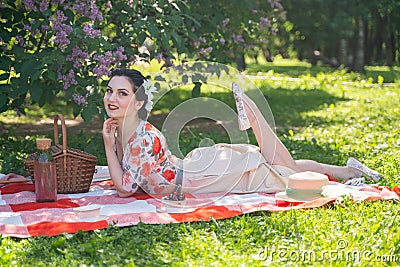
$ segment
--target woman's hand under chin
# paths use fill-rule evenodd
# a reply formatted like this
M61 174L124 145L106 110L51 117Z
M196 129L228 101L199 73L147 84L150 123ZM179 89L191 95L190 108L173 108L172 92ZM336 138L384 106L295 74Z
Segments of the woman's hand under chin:
M105 121L104 120L102 132L105 148L113 148L113 147L115 143L115 134L118 127L118 120L113 118L110 118Z

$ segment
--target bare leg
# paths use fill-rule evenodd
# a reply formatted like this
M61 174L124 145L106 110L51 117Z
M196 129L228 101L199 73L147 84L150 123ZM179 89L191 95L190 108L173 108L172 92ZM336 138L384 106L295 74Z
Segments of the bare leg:
M328 174L333 177L338 178L345 179L345 180L354 178L359 177L363 176L362 175L361 171L358 170L347 166L337 166L321 163L311 160L296 160L296 163L300 170L301 171L312 171L324 174Z
M359 170L345 166L337 166L324 164L311 160L294 160L290 153L268 124L261 112L253 101L243 93L243 100L245 104L245 109L262 154L269 163L273 165L282 165L290 168L298 172L308 171L312 171L324 174L328 174L337 178L348 179L357 177L361 177L362 174Z
M300 171L296 163L287 149L271 128L268 123L265 119L261 112L256 105L247 95L243 94L243 100L245 104L245 109L251 125L262 154L269 163L273 165L281 165L286 166L295 170Z

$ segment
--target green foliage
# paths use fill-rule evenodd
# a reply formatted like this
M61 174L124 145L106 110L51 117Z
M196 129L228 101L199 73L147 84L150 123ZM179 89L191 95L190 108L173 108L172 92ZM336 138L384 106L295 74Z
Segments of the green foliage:
M1 5L0 28L0 57L2 62L0 72L0 111L15 110L20 113L24 113L24 107L32 103L41 106L47 103L52 103L56 97L63 98L65 102L73 107L74 116L81 114L89 122L94 115L99 113L98 109L101 105L102 93L100 86L103 76L108 75L111 67L130 64L140 59L149 60L161 52L167 58L174 58L175 46L179 54L187 51L183 41L186 38L197 38L185 25L189 19L181 14L186 11L185 5L180 1L172 5L165 1L144 1L140 5L119 1L107 2L98 0L98 7L89 1L81 1L74 4L53 2L39 5L39 1L6 1ZM149 40L158 40L157 44L151 44L152 54L146 54L140 46ZM173 31L174 38L170 38Z
M110 69L117 66L129 67L138 62L156 60L163 63L162 67L171 67L174 59L183 60L189 58L226 61L236 57L236 52L260 41L254 37L264 33L264 43L274 25L269 25L269 21L276 21L274 13L281 13L281 8L272 2L267 4L256 1L220 1L211 3L201 3L197 1L158 1L150 0L138 2L121 0L113 1L76 1L72 3L64 1L17 1L7 0L0 3L0 113L9 110L24 114L25 108L33 104L44 105L60 99L73 109L73 116L81 115L87 122L101 112L102 87L103 79L110 75ZM240 14L231 5L241 5ZM222 25L227 18L229 23Z
M365 74L355 72L351 72L347 69L335 69L330 67L313 65L305 61L301 61L290 59L278 59L280 58L274 60L274 62L266 62L262 64L258 63L254 63L251 59L247 59L247 68L246 73L252 74L253 73L259 73L263 75L267 74L276 76L297 78L305 75L309 75L314 77L321 76L327 77L330 75L339 81L343 82L354 81L361 81L363 80L368 83L379 83L378 78L384 83L395 83L400 81L400 67L376 66L365 66Z
M398 43L390 37L398 34L400 21L400 2L396 0L390 0L382 1L378 0L364 1L330 0L282 0L282 4L287 13L287 20L294 26L285 30L290 32L289 37L292 42L291 47L296 53L298 58L306 59L314 64L319 60L327 64L338 66L342 65L363 72L363 65L382 64L392 66L399 63ZM288 39L287 34L281 37L285 43ZM315 50L319 50L319 54L314 54ZM300 8L303 12L298 12Z
M28 137L22 137L17 135L13 129L10 129L8 133L0 135L0 173L10 173L25 174L23 162L27 157L31 153L35 152L36 146L35 142L36 138L27 136Z

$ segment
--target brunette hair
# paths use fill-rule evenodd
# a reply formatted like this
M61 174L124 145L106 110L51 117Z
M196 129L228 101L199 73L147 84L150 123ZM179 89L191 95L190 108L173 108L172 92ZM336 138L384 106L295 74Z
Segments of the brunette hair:
M143 120L147 120L148 112L145 107L148 100L148 96L146 94L143 86L141 86L146 80L146 79L142 74L141 72L133 69L129 69L119 68L118 69L114 69L111 74L111 78L110 79L115 76L122 76L127 77L132 85L133 91L137 100L140 101L144 101L144 102L143 106L139 109L138 114L139 118Z

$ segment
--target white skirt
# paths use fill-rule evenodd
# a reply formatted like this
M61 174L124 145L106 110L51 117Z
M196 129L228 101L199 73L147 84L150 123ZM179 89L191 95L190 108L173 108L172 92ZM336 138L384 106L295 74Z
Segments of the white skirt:
M183 161L183 192L188 193L210 193L221 192L244 193L258 192L273 193L286 190L288 176L296 172L288 167L277 165L270 165L261 154L257 146L246 144L217 144L210 147L196 148L187 155Z

